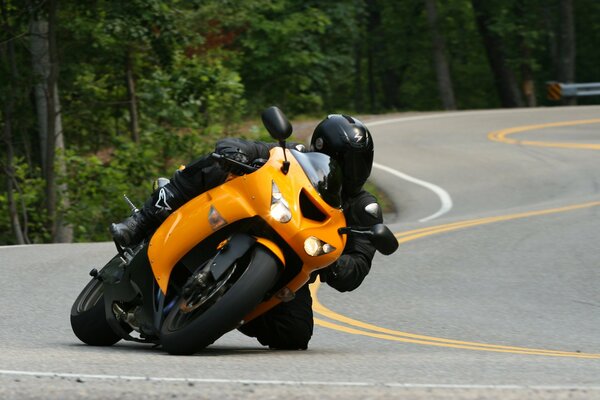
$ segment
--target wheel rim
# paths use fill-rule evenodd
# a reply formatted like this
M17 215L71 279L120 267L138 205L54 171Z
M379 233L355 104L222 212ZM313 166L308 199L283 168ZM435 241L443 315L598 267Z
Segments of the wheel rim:
M169 331L173 332L182 329L204 312L222 296L227 290L229 286L231 286L234 275L238 268L238 264L236 261L229 269L224 277L218 281L214 282L207 287L186 295L184 298L183 293L169 314L165 322Z
M103 292L103 286L101 282L94 279L88 285L81 294L77 302L76 309L77 313L81 313L89 310L102 298Z

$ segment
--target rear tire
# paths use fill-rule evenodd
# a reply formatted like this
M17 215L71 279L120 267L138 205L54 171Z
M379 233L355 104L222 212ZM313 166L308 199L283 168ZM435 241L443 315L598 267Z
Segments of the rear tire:
M168 353L176 355L189 355L197 352L211 344L228 331L235 329L244 317L262 301L267 291L272 287L278 272L278 262L272 254L259 246L254 248L247 266L241 275L215 303L197 316L183 327L179 327L177 322L183 313L177 304L168 314L161 328L161 342L164 348Z
M99 279L92 279L85 287L79 295L72 306L70 319L73 332L81 341L89 345L98 346L109 346L115 344L122 338L114 332L108 323L106 319L104 299L104 285ZM112 263L121 262L119 256L115 256L105 267L109 266Z

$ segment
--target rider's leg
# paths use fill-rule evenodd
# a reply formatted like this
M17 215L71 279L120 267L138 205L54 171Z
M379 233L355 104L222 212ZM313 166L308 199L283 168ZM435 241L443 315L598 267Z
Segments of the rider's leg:
M298 290L294 299L289 302L280 304L271 310L246 324L240 327L238 330L248 336L256 337L260 343L273 349L302 350L306 350L313 333L313 325L312 298L307 284Z
M213 159L208 156L204 156L195 160L182 169L175 172L169 183L155 191L146 202L141 210L119 223L111 223L110 230L116 242L125 247L137 244L144 238L152 234L171 213L184 204L190 199L226 181L227 172L223 171Z
M116 242L122 246L128 247L137 244L148 235L154 232L167 217L175 210L185 203L185 197L170 182L155 191L149 197L140 211L135 213L121 222L111 224L110 231Z

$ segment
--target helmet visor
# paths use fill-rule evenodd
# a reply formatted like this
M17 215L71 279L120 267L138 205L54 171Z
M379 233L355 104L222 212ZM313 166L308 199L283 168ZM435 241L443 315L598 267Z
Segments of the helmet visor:
M371 151L363 152L347 151L342 155L343 187L343 192L347 195L355 195L360 191L370 175L372 169L373 157L373 152Z

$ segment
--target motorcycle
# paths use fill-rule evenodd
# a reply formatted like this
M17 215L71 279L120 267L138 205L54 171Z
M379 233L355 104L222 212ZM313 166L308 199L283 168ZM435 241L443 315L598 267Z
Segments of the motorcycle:
M335 262L342 253L348 235L362 235L368 238L382 254L391 254L398 248L398 240L383 223L369 228L347 227L341 201L341 171L336 162L325 154L314 152L305 153L286 148L285 141L292 134L292 126L277 106L263 111L262 121L272 137L280 143L270 151L269 160L257 160L249 165L213 153L213 157L243 168L245 173L197 196L172 213L149 239L132 248L123 248L116 243L118 253L100 271L93 269L89 274L93 277L74 302L71 311L71 325L74 333L81 341L89 345L110 346L122 339L160 345L170 354L189 355L202 350L227 332L237 328L269 310L281 302L293 300L295 292L308 282L313 273Z

